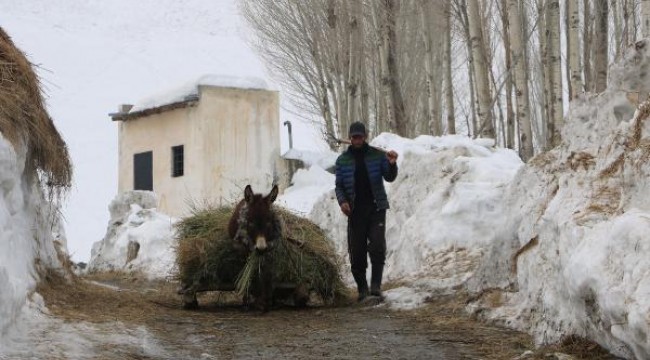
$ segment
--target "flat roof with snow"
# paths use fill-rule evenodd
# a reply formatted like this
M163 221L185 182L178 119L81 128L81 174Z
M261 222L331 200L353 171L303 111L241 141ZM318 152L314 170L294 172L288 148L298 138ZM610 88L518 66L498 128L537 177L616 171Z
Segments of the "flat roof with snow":
M239 77L224 75L205 75L194 80L148 97L141 100L132 106L120 106L120 112L109 114L113 121L124 121L140 117L159 113L179 108L193 106L198 102L200 87L203 86L249 90L258 90L275 91L263 79L252 77Z

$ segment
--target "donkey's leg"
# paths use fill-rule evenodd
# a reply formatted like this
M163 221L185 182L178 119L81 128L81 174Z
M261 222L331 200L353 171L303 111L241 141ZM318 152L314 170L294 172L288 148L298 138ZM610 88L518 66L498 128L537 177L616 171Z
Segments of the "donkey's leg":
M301 308L306 307L309 300L309 291L308 287L304 284L298 284L294 290L293 295L293 302L295 307Z
M187 291L183 292L182 296L183 308L186 309L190 310L194 310L199 308L198 301L196 296L196 292L192 289L188 289Z
M268 312L273 304L273 261L272 256L267 256L271 254L265 254L262 263L259 276L259 297L260 307L263 312Z

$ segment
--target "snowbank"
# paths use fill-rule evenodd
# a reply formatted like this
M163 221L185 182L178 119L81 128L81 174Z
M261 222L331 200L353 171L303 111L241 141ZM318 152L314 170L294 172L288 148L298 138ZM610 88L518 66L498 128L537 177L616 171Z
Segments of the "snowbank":
M315 165L323 169L328 169L333 167L337 158L339 154L332 151L321 151L321 152L305 150L300 150L295 148L294 147L281 156L285 159L299 160L303 162L307 168L309 168L314 165Z
M395 182L386 185L391 208L387 216L387 256L385 272L386 279L405 281L421 291L444 288L449 289L464 282L478 265L484 250L497 237L499 228L505 223L504 208L501 202L505 189L523 163L512 150L494 148L492 140L481 139L473 140L463 136L449 136L441 137L421 136L415 139L405 139L392 134L385 133L372 140L371 145L385 149L394 149L401 155L398 159L399 174ZM333 176L325 193L318 199L309 216L312 220L328 232L339 254L345 259L344 264L348 264L346 236L347 219L340 212L333 190ZM405 302L404 297L387 291L388 301ZM347 268L344 272L349 283L353 283ZM411 294L401 290L400 294Z
M57 255L57 250L63 255L66 251L65 238L58 219L58 209L53 208L44 198L36 180L34 171L26 168L26 148L16 149L0 134L0 287L0 352L0 359L11 344L10 337L16 335L18 320L26 310L29 296L34 290L40 274L47 269L62 269L62 265ZM57 231L57 239L53 235L53 230Z
M157 199L153 192L145 191L131 191L119 195L109 204L110 218L106 235L102 240L93 244L91 259L87 270L91 272L112 271L117 270L131 272L140 272L151 278L164 278L170 275L175 259L173 226L177 220L156 211Z
M486 301L475 304L487 316L533 334L538 343L555 342L568 335L575 334L596 341L621 357L650 359L650 279L650 261L647 255L650 248L650 204L647 200L650 193L650 163L648 134L650 127L642 115L647 116L647 111L637 111L628 98L639 92L647 94L650 74L645 70L650 66L649 43L645 41L636 44L619 64L612 67L611 84L606 93L580 98L573 102L562 133L563 141L560 146L531 160L513 181L503 200L507 205L509 220L474 281L470 282L470 290L480 293L493 288L510 290L500 295L503 306L495 307Z

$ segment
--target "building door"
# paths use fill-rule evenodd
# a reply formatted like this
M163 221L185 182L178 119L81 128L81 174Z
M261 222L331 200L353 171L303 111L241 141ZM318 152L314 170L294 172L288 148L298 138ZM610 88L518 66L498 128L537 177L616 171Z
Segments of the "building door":
M152 150L147 152L139 153L134 155L134 190L146 190L153 191L153 177L152 154Z

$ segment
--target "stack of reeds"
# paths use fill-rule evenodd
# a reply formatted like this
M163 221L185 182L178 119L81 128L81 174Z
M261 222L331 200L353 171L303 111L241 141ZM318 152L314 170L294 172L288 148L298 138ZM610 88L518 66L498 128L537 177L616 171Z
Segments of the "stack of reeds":
M28 166L32 166L35 174L39 174L39 180L44 187L50 190L64 190L70 187L72 175L72 167L66 143L59 134L45 108L39 80L30 63L25 56L13 43L5 31L0 27L0 131L4 137L10 141L14 147L27 146Z
M274 283L301 285L318 295L326 303L331 304L346 299L346 290L339 273L339 259L323 231L316 224L282 209L274 208L282 224L282 236L271 251L262 255L253 252L248 254L239 249L228 236L227 228L233 209L229 207L195 209L191 215L177 223L177 279L185 286L200 290L237 290L241 295L249 293L251 286L260 275L261 263L268 256L272 257L271 268Z

